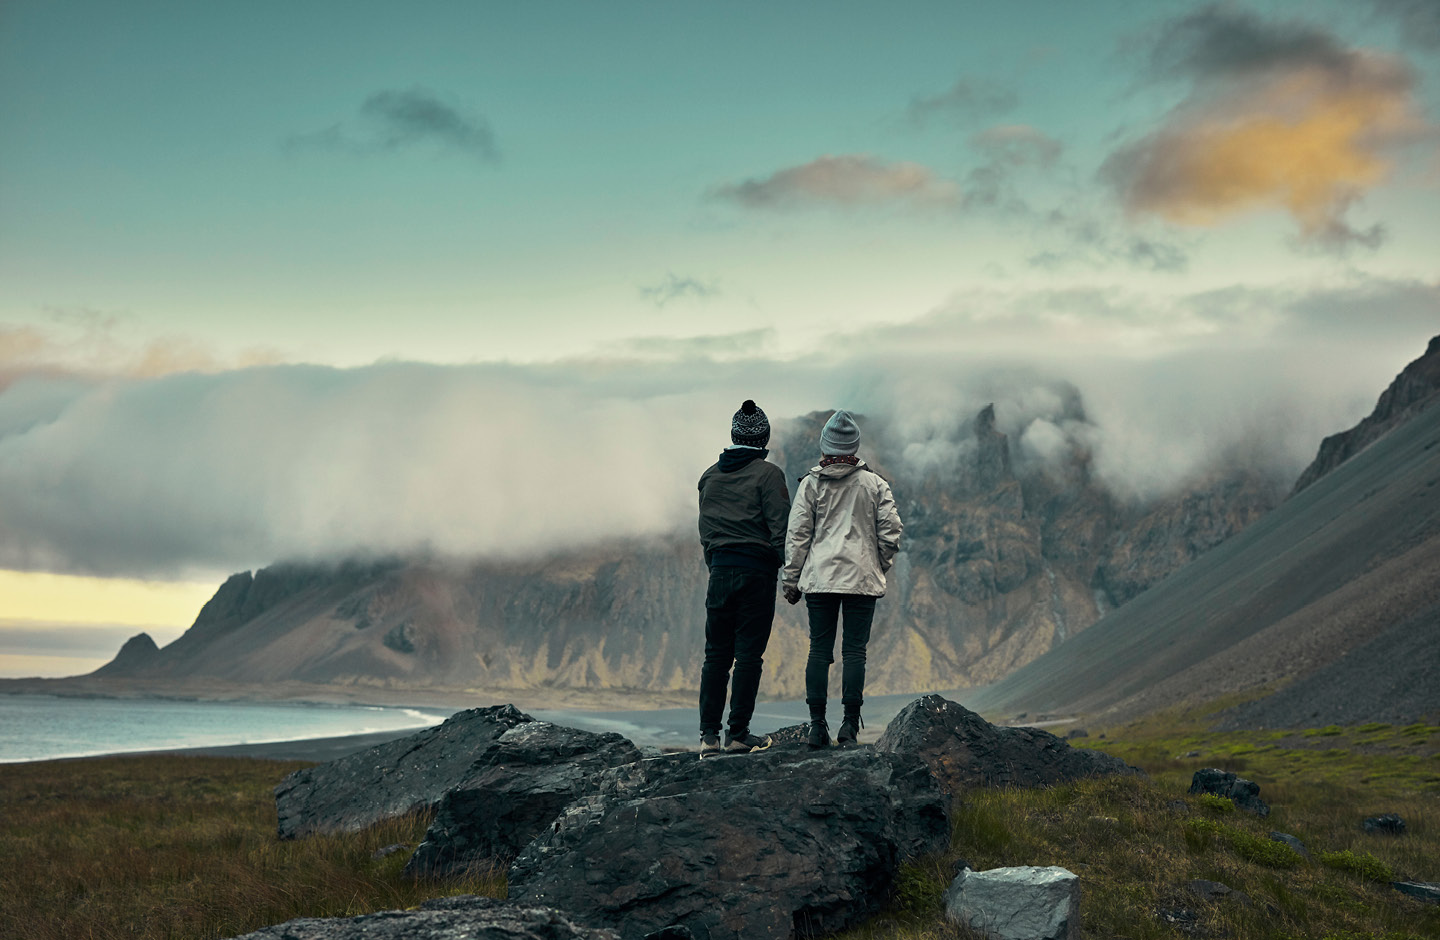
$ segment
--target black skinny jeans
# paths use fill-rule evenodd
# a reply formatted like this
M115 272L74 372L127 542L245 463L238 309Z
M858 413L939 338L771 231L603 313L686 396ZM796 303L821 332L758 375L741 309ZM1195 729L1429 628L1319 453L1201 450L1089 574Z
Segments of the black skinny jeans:
M805 673L806 685L806 702L814 716L823 717L828 695L828 671L834 659L835 636L843 609L843 626L841 647L842 669L842 706L846 715L858 715L863 702L866 655L877 598L873 596L850 594L821 593L806 595L810 634L810 646Z
M701 673L699 702L701 733L719 733L726 700L726 688L733 662L734 674L730 695L729 730L735 737L748 732L760 681L764 654L770 637L776 601L776 573L739 567L717 566L710 570L706 601L707 612L705 657Z

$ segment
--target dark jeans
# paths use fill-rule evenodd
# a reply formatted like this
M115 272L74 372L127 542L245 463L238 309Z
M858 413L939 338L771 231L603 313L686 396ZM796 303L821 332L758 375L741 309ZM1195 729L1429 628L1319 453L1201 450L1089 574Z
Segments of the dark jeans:
M705 657L701 673L699 702L701 734L720 731L731 667L733 662L734 676L730 694L729 730L733 736L748 732L760 680L764 654L770 637L776 602L776 573L739 567L717 566L711 568L706 599L706 638Z
M807 702L813 715L823 715L827 700L829 667L833 663L836 631L843 609L843 631L841 647L842 667L842 705L846 714L858 714L863 702L866 654L877 598L865 595L820 593L806 595L810 634L810 646L805 673Z

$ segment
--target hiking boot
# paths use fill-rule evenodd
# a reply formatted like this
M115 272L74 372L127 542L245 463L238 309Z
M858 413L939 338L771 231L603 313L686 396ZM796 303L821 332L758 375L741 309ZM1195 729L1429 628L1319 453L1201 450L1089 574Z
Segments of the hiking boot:
M848 746L857 744L858 728L863 726L863 722L858 715L847 715L838 729L836 743L840 746Z
M810 747L815 748L827 747L831 743L827 724L824 718L817 718L811 720L807 742Z
M770 736L757 736L747 732L739 735L728 733L726 735L725 752L730 753L751 753L761 751L769 748L773 742Z
M700 757L703 758L707 756L716 755L721 752L721 744L718 732L707 732L702 734L700 750Z

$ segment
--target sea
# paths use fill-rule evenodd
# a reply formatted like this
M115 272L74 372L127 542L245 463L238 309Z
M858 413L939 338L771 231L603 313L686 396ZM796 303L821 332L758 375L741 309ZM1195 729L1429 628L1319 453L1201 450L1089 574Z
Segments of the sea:
M426 728L442 722L452 710L381 706L290 703L212 702L159 699L114 699L2 694L0 698L0 763L6 763L175 749L265 743Z

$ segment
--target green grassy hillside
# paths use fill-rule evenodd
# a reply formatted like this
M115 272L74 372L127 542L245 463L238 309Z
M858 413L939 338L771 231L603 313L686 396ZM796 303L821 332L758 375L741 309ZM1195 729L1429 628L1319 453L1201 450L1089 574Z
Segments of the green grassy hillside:
M1081 876L1086 938L1170 938L1184 936L1302 940L1440 938L1440 907L1405 898L1387 885L1391 877L1440 881L1440 726L1329 728L1306 732L1206 732L1202 721L1171 718L1108 731L1088 741L1148 770L1150 778L1097 779L1044 790L975 790L959 795L950 852L905 866L892 908L846 938L961 937L940 915L941 897L960 858L977 868L1017 865L1063 865ZM412 906L430 896L464 893L504 896L504 872L483 871L461 880L415 884L399 876L406 852L375 860L374 850L393 843L419 843L425 819L387 823L353 836L277 841L270 787L297 764L242 759L151 756L9 765L0 770L0 936L17 940L226 937L298 916L336 916ZM1228 767L1256 781L1274 813L1263 821L1216 799L1185 796L1192 771L1207 766ZM1201 902L1184 889L1192 878L1219 881L1250 896L1252 904ZM1360 820L1382 812L1400 812L1410 831L1398 838L1365 835ZM1299 836L1313 855L1308 862L1267 837L1272 829ZM1155 911L1190 910L1197 917L1188 935Z

